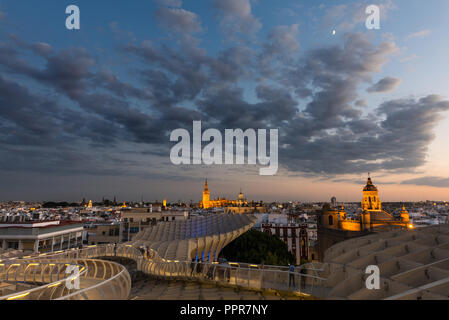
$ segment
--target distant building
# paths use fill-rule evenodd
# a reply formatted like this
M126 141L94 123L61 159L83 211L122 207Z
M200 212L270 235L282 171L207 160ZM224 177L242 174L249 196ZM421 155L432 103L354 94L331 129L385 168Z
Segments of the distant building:
M247 201L244 197L243 193L240 191L239 195L237 200L230 200L223 198L219 198L215 200L211 200L210 197L210 191L208 187L208 183L206 179L205 185L203 191L203 199L200 203L200 207L204 209L215 208L222 208L230 206L239 206L248 205Z
M383 210L377 187L373 185L371 178L368 177L367 183L363 190L363 198L361 204L361 214L356 219L349 219L343 205L339 209L328 205L324 205L321 220L321 225L328 229L344 230L349 231L374 231L377 227L392 226L402 227L406 229L413 227L409 225L409 215L403 206L400 219L396 219L393 215Z
M0 223L0 243L3 250L12 249L39 252L51 252L76 247L82 243L83 223L78 221L77 222L69 221L30 221L26 222L6 222Z
M186 220L190 218L190 215L188 211L163 210L163 212L160 207L153 206L149 208L135 208L125 209L121 211L120 237L121 241L131 241L136 234L146 228L157 225L160 221L171 221ZM152 211L154 207L158 211Z
M120 234L120 224L114 224L108 223L110 224L102 223L104 224L98 223L100 224L93 224L84 228L87 234L86 239L88 245L93 245L115 243L121 243Z
M264 205L251 203L248 202L241 190L236 200L230 200L223 198L219 198L215 200L210 200L210 189L209 191L207 180L206 180L204 189L203 190L203 199L200 203L199 206L204 209L219 208L225 208L225 213L243 214L258 213L266 212L266 208Z
M122 209L121 214L121 222L119 232L120 242L125 241L131 241L136 234L146 228L152 225L156 225L158 221L162 221L162 210L159 209L162 207L156 207L157 211L153 211L154 207L152 205L151 207L137 208L132 208Z
M307 226L298 224L278 224L270 223L268 224L262 224L262 231L276 236L282 240L286 243L290 252L295 256L297 265L300 265L303 260L307 261L312 258L309 255L309 241L308 237Z
M331 205L334 207L338 206L337 205L337 200L335 196L331 198Z
M363 190L363 195L360 214L353 218L349 218L343 205L339 208L326 204L323 206L319 222L318 231L318 239L320 259L323 258L326 249L339 242L355 237L363 236L372 232L389 231L393 229L412 229L415 227L410 224L409 215L404 206L400 217L396 217L382 209L382 204L378 194L378 189L372 182L371 178L368 177L367 183Z

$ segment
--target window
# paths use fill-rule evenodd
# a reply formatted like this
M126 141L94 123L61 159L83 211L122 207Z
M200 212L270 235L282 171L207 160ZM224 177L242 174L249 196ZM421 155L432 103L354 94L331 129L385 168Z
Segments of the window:
M8 244L8 248L11 249L13 249L18 250L19 244L19 242L9 242Z
M333 225L333 216L330 215L329 218L329 225Z

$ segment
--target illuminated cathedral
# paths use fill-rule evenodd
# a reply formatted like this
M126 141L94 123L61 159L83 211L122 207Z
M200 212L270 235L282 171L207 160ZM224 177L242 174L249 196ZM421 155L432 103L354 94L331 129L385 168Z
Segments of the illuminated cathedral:
M361 204L361 214L352 219L348 218L344 207L336 208L329 205L324 205L322 215L321 224L324 228L346 231L373 231L378 228L388 226L412 229L413 227L410 223L409 214L403 205L400 214L400 218L395 217L389 213L382 209L382 204L378 194L378 189L373 183L369 175L366 186L363 189L363 196Z
M211 200L210 197L210 191L208 187L208 183L206 178L205 185L203 191L203 199L200 203L199 206L204 209L216 208L235 207L240 207L246 205L248 205L248 202L245 198L241 190L239 194L237 200L230 200L223 198L219 198L215 200Z

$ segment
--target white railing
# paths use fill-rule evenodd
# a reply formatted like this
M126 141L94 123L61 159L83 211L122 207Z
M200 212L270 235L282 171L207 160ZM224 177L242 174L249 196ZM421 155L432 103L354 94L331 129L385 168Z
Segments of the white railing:
M169 260L161 257L154 249L140 250L129 244L123 245L110 245L95 245L82 248L41 254L32 258L41 260L76 261L86 265L94 263L88 269L89 278L99 280L97 283L77 291L58 297L58 299L103 299L109 296L108 290L114 291L115 296L126 297L130 294L131 282L129 274L123 266L109 261L99 260L92 260L92 258L113 257L129 258L137 262L137 269L146 274L161 278L210 282L217 285L234 286L250 289L263 290L267 289L292 292L304 296L312 296L318 298L326 298L326 279L317 275L323 269L318 269L312 264L304 265L296 268L295 272L289 272L288 267L229 262L223 263ZM116 272L106 272L106 266L116 265ZM104 275L99 275L102 270Z
M13 284L15 290L5 289L5 291L17 291L15 292L1 296L0 300L35 299L45 296L51 297L57 290L60 285L69 281L73 281L73 278L69 278L71 274L67 274L66 271L69 266L73 266L77 267L79 271L77 277L84 277L88 272L87 268L80 264L75 263L47 262L36 262L28 262L8 263L0 264L0 281L9 284ZM30 289L21 290L20 288L26 286L33 286L38 285ZM69 288L64 292L70 292ZM65 290L58 290L62 292Z
M131 289L131 278L126 268L119 264L111 261L91 259L93 257L101 256L107 248L94 248L88 247L84 249L75 249L51 253L45 253L30 257L25 261L21 259L15 260L7 260L2 265L10 270L15 266L23 266L27 271L29 266L52 266L54 271L54 266L62 265L66 267L70 265L77 265L80 271L79 275L80 285L79 289L69 289L63 285L65 281L59 281L50 284L53 275L53 271L49 271L49 275L41 279L39 287L21 291L7 296L0 297L0 299L7 299L13 297L18 300L59 299L59 300L70 299L105 299L109 300L116 299L127 299ZM17 277L8 279L14 284L22 282L29 284L31 279L28 272L28 277L22 279ZM138 258L134 255L131 255L132 250L126 249L122 249L121 255ZM59 268L58 280L61 278L61 272L65 272L65 268ZM42 272L45 273L47 269L45 267ZM19 275L24 273L16 272ZM12 272L8 271L8 275Z

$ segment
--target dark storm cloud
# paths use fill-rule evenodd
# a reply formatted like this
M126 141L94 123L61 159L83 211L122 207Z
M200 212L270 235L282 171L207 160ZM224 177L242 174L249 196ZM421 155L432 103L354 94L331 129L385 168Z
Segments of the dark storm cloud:
M440 188L449 188L449 178L444 178L433 176L428 176L426 177L422 177L414 179L407 180L402 182L402 184L407 185L428 186Z
M170 145L168 137L170 131L179 128L191 129L193 120L203 120L203 128L278 128L280 132L280 165L285 169L310 176L365 172L379 170L412 170L424 164L429 144L434 138L433 131L443 112L448 110L449 102L437 96L387 101L370 112L366 111L367 102L359 94L360 86L372 83L373 74L380 71L398 49L394 42L388 41L375 45L363 34L347 34L343 44L318 48L301 52L298 25L274 27L258 50L246 44L233 44L215 55L209 55L189 33L199 29L190 17L174 27L186 29L174 42L167 45L146 41L124 45L121 53L132 58L137 65L130 73L138 76L131 82L125 82L83 48L56 50L44 43L27 44L14 37L0 44L0 69L7 74L27 78L25 83L0 78L1 143L10 146L38 146L42 143L63 150L62 155L46 150L30 160L29 168L47 170L58 165L58 171L74 172L82 169L84 163L93 172L114 172L114 166L135 164L131 161L118 164L119 160L103 155L122 143L133 143L148 146L143 153L168 158ZM237 18L234 32L248 24L256 31L258 22L252 13L249 1L226 1L217 4L225 23ZM3 167L26 167L27 161L22 151L17 151L17 162L11 150L3 160ZM37 55L44 62L37 66L26 59L24 53ZM252 98L248 99L245 84L251 82L254 89ZM87 151L105 147L97 158ZM159 18L169 23L171 18L163 15ZM381 83L378 88L384 90L389 86ZM116 174L124 174L124 170L115 170ZM40 94L35 94L37 83Z
M359 99L361 100L357 100L355 103L356 106L361 107L366 107L368 104L366 100L364 99Z
M297 24L287 26L278 26L273 28L270 33L268 37L269 41L265 46L266 54L270 55L281 54L285 54L289 55L298 53L300 48L299 37L299 25Z
M53 50L52 46L46 43L42 42L33 43L29 44L25 42L20 40L16 35L12 34L13 35L9 35L9 37L19 48L24 49L30 50L37 54L41 56L48 56Z
M293 98L290 93L282 89L261 85L256 88L257 96L261 102L254 104L246 102L243 95L243 90L240 88L229 86L208 92L205 96L205 98L198 101L199 110L207 115L207 119L212 120L221 128L242 128L242 129L255 128L279 127L282 121L291 119L297 111L297 103Z
M7 80L2 76L0 76L0 119L2 119L2 130L0 134L2 143L24 145L42 145L49 144L58 139L63 139L63 132L59 128L58 116L60 111L54 101L38 96L32 95L26 87Z
M389 77L387 77L380 80L375 84L367 89L367 92L372 93L382 93L386 92L393 91L398 87L401 82L401 80L397 78Z
M221 16L221 25L229 36L234 36L237 34L251 35L258 31L262 28L262 24L260 22L253 14L250 0L214 0L213 3L215 7L219 12Z
M281 163L291 170L321 174L356 173L386 169L391 170L410 170L424 164L429 143L434 139L433 131L441 113L447 110L449 102L437 96L430 96L417 100L398 100L385 102L377 109L376 114L363 115L359 109L354 108L353 104L360 100L356 89L364 82L368 82L372 73L378 72L387 61L389 56L397 51L396 45L391 41L375 46L360 34L351 34L347 36L343 47L338 46L317 49L307 53L304 60L284 80L292 89L304 93L309 87L311 100L297 118L290 121L281 130L286 133L281 139L281 144L286 146L280 150ZM412 114L414 119L409 121Z
M291 131L291 135L287 139L290 143L288 147L282 150L283 159L291 170L318 173L338 174L343 173L357 173L383 170L411 170L425 164L428 147L434 138L433 129L440 119L442 112L449 110L449 102L437 96L430 96L417 100L398 100L386 102L378 108L378 112L384 119L378 118L373 115L371 119L343 122L341 127L335 128L333 132L314 131L314 127L307 131L313 138L303 133L308 124L303 121L297 119L298 127L304 128Z
M112 94L114 94L122 98L130 98L128 97L137 98L143 100L152 100L153 96L151 92L135 87L128 83L122 82L114 73L109 70L104 70L99 72L93 77L93 81L99 86L107 90Z

